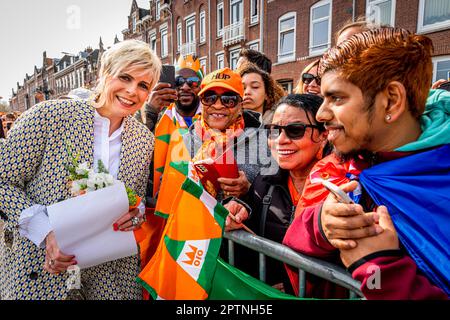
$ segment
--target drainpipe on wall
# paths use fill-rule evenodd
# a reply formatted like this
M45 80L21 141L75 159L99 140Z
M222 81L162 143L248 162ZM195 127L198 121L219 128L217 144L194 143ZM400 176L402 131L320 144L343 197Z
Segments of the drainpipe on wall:
M264 53L264 0L261 0L260 3L260 38L261 52Z
M209 16L208 20L209 38L209 44L208 48L209 52L208 63L208 68L211 73L211 62L212 58L211 51L212 43L212 39L211 34L212 36L211 27L211 0L208 0L208 8ZM207 71L208 70L204 70L206 76ZM217 9L216 12L217 14ZM217 21L217 16L216 19Z
M355 22L356 14L356 0L353 0L352 7L352 22Z

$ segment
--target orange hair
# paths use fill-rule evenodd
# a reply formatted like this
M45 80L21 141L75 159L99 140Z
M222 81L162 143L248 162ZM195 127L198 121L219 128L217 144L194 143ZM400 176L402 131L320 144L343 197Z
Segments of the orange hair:
M343 77L361 89L367 102L374 101L376 95L387 87L390 82L395 81L402 83L406 90L408 107L412 115L418 118L423 113L431 84L432 80L432 64L431 55L433 48L431 39L422 35L417 35L401 28L379 28L354 35L349 39L338 46L330 49L321 60L319 68L319 76L323 76L326 72L337 71Z

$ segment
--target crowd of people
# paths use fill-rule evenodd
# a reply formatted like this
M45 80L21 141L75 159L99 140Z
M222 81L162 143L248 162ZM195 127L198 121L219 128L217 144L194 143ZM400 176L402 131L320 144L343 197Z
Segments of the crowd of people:
M438 88L443 82L432 84L432 43L429 38L398 28L371 25L362 20L344 25L336 35L336 45L305 67L292 94L287 94L271 76L271 62L263 53L247 49L242 50L236 71L226 68L205 74L196 56L180 56L176 66L174 84L159 82L162 62L146 44L136 40L128 40L114 45L102 56L99 82L94 92L79 91L57 100L41 102L23 114L0 145L0 212L4 224L0 244L0 297L6 299L144 299L143 290L135 279L154 254L167 221L160 216L170 216L174 196L184 180L174 173L174 162L195 163L231 151L237 166L237 176L218 178L219 190L204 185L206 191L229 211L225 224L226 231L248 227L258 235L287 246L298 252L343 266L361 283L361 290L367 299L448 299L450 292L450 221L449 217L450 189L449 145L450 141L450 92ZM67 181L66 143L80 151L80 161L95 167L100 159L111 174L136 192L144 201L114 222L118 232L145 232L138 242L140 254L110 261L81 271L81 290L69 290L66 285L68 268L77 264L77 257L61 251L48 217L47 206L71 197ZM298 294L298 270L268 258L266 283L288 293ZM306 286L307 298L343 298L349 295L344 289L325 280L309 277ZM245 247L236 246L236 266L256 278L258 273L258 255ZM322 185L323 179L332 182L351 196L351 203L345 203ZM377 286L370 283L375 271L379 277Z

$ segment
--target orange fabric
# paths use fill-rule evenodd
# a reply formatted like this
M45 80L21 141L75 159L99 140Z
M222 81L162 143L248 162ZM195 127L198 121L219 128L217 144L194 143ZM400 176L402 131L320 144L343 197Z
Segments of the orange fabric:
M204 79L201 84L201 90L198 95L201 96L205 92L210 89L219 87L227 89L239 94L242 99L244 96L244 88L241 76L237 73L228 68L223 68L225 69L220 69L213 72L207 75Z
M294 206L298 206L297 205L300 199L301 194L296 189L291 176L289 176L288 181L288 187L292 201Z

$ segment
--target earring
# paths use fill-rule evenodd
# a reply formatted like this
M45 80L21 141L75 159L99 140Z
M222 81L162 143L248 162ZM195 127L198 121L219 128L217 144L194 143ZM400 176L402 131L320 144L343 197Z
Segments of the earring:
M318 151L316 155L316 159L319 160L321 160L323 157L323 153L325 146L323 143L322 145Z
M392 118L390 114L386 115L385 119L387 120L385 121L391 121Z

